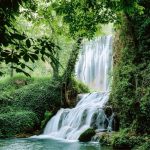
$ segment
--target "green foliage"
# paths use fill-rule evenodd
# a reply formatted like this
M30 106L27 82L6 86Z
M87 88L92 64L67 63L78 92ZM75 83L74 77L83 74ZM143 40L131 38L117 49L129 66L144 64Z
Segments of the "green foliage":
M111 134L109 133L104 133L99 136L99 141L101 145L111 145L112 143L111 139L112 140L111 138Z
M44 81L33 84L30 85L22 88L16 91L12 96L16 101L15 105L17 106L15 107L19 106L23 108L26 108L27 110L31 110L37 114L39 118L43 118L44 113L46 110L47 109L53 109L53 107L60 107L60 93L60 89L56 86L49 82L49 81L46 80Z
M0 20L2 23L0 29L0 35L1 33L0 42L0 61L11 65L12 70L16 70L16 72L23 73L27 76L31 76L25 70L25 68L29 68L27 69L31 70L33 69L25 62L27 62L31 61L33 63L39 59L40 58L42 59L41 60L45 61L45 57L50 58L52 63L55 68L60 65L56 55L56 51L60 49L46 34L39 38L35 38L34 36L30 37L23 31L20 31L18 26L16 26L16 15L19 14L19 5L21 5L27 8L28 9L28 13L33 13L36 9L36 5L35 1L30 2L29 4L27 0L24 0L24 4L23 1L10 1L8 0L7 3L1 1L2 5L0 5ZM0 75L4 72L0 71ZM9 1L10 5L8 3Z
M112 142L114 148L123 149L131 149L133 147L132 143L133 145L132 141L130 141L129 137L125 135L117 135L119 136L115 136L113 140L113 144Z
M18 133L22 133L31 132L33 131L37 124L39 124L39 121L35 113L28 111L21 110L17 110L16 112L2 113L0 115L0 137L8 137L13 136Z
M42 120L41 125L41 129L45 129L44 128L49 120L50 120L53 115L53 113L48 111L47 110L44 114L44 120Z
M45 111L47 110L56 111L60 106L60 93L60 89L58 90L57 91L58 87L54 87L54 85L49 83L51 82L50 78L37 79L35 78L29 78L21 76L16 76L18 77L11 78L7 78L0 84L1 92L0 100L1 104L0 113L0 122L1 126L0 126L2 137L6 137L13 136L19 133L26 133L31 132L32 134L35 130L40 129L40 125L42 120L43 120ZM21 81L26 81L26 85L25 83Z
M55 2L52 4L58 14L63 16L63 21L70 25L69 26L70 34L74 36L75 37L86 37L90 38L94 36L94 35L97 30L98 24L106 24L109 22L113 22L115 17L114 13L110 10L112 9L106 9L106 5L105 2L101 1L82 1L78 0L64 1L60 0L56 2Z
M139 150L149 150L150 148L150 141L148 141L146 142L139 147L135 149Z
M90 91L88 87L81 82L76 80L75 78L72 78L72 91L76 91L78 95L79 94L84 93L89 93Z
M0 110L0 129L1 137L6 137L13 136L19 133L29 133L27 132L33 133L35 130L43 128L54 113L56 113L59 108L61 107L62 103L62 98L63 100L62 93L61 78L54 79L48 78L50 77L44 78L30 78L23 76L16 76L12 78L4 78L0 84L0 101L1 105ZM71 94L70 96L75 98L78 93L88 92L87 91L87 87L82 84L78 83L76 80L72 79L72 84L70 88Z
M112 144L114 148L124 148L128 149L126 148L133 149L138 149L137 147L141 146L139 145L143 145L147 146L143 143L147 143L149 140L150 139L149 136L145 135L141 136L135 135L137 134L132 133L128 130L123 130L118 133L114 134L111 138Z
M121 17L123 22L122 21L119 37L122 45L117 47L115 50L117 52L116 57L117 61L114 68L113 75L114 78L112 87L112 91L110 99L111 103L119 114L122 128L126 128L130 126L132 131L143 134L144 133L150 133L150 120L149 107L150 109L149 92L150 81L149 78L150 74L149 57L150 54L149 49L149 35L147 31L150 26L150 12L148 6L149 2L145 0L139 3L144 9L142 15L136 12L134 15L129 13ZM117 58L117 53L120 56ZM120 42L116 42L116 44L118 43Z
M87 142L91 140L91 139L95 134L95 130L91 128L88 129L82 133L78 139L80 142Z
M144 143L148 143L148 142L150 139L150 137L147 135L140 136L136 134L135 133L130 131L130 129L125 128L127 129L121 130L118 132L108 133L104 133L99 135L100 143L100 144L105 145L109 145L113 146L114 149L121 149L128 150L132 149L135 150L133 149L137 150L140 147L144 147L144 144L146 148L147 144Z

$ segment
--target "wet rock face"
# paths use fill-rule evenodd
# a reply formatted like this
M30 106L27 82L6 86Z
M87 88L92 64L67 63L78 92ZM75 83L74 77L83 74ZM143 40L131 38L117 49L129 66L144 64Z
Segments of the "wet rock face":
M113 111L111 106L106 106L104 110L105 113L108 119L113 113Z
M118 116L115 112L114 114L112 124L112 131L119 131L120 121Z
M111 106L107 106L107 108L106 106L104 110L106 117L106 118L104 122L104 128L107 129L111 126L111 131L119 131L119 125L120 125L119 121L120 123L118 115L114 112L113 111Z

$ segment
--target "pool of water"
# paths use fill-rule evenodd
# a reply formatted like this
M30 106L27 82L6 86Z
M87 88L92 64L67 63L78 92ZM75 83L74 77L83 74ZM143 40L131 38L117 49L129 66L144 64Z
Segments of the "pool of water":
M0 143L0 150L110 150L112 149L102 147L97 143L87 143L73 142L63 141L51 139L8 139L2 140L1 138Z

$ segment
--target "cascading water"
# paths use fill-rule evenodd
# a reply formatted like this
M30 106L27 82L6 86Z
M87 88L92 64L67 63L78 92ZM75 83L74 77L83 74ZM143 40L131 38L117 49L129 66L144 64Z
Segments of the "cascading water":
M84 94L80 101L77 104L75 108L69 109L60 109L57 113L47 124L44 131L43 136L48 136L48 137L65 139L72 140L77 140L81 134L82 133L86 130L91 127L95 129L103 130L105 128L104 125L106 118L103 108L108 100L109 96L108 92L109 86L109 80L108 75L111 69L112 63L112 37L110 36L103 36L89 42L84 43L83 46L83 50L81 55L80 56L76 66L77 77L82 81L89 85L90 87L100 91L102 92L96 92L89 94Z
M79 57L79 61L77 62L76 69L76 74L77 78L86 84L92 89L99 91L108 91L109 89L109 75L111 71L112 65L112 37L110 34L109 36L105 36L99 37L94 40L92 40L89 42L84 42L83 45L82 51Z

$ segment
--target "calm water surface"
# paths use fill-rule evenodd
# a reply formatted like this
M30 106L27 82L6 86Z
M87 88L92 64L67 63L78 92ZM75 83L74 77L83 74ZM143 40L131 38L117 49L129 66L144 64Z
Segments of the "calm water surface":
M68 142L56 140L50 139L6 139L4 140L0 140L0 150L112 150L108 148L103 148L97 143L86 143L72 142Z

